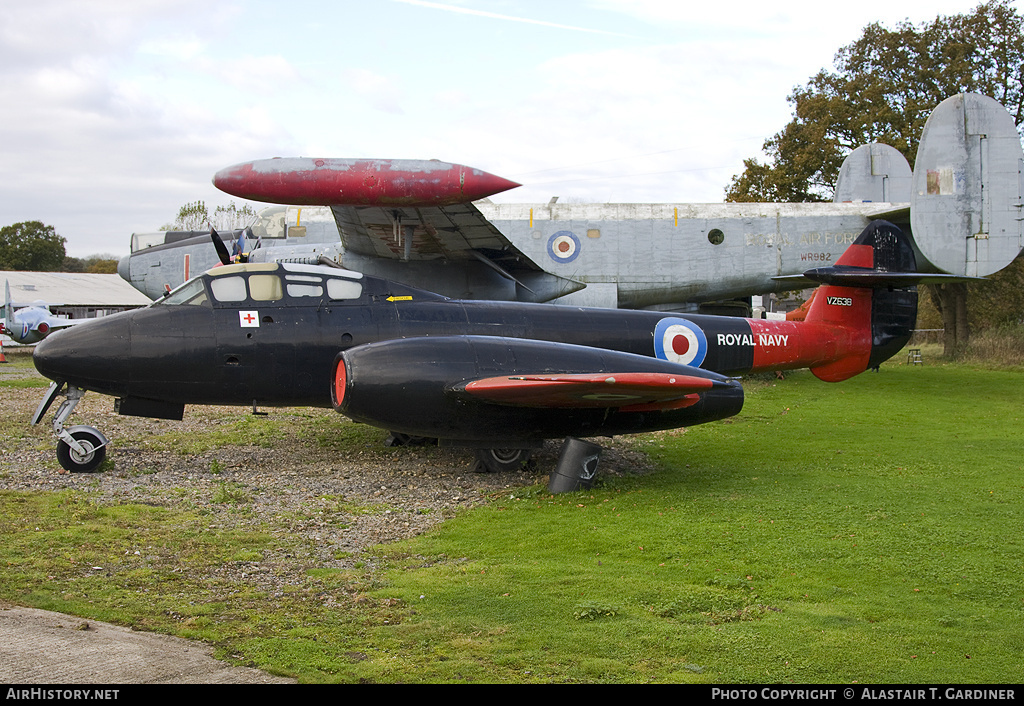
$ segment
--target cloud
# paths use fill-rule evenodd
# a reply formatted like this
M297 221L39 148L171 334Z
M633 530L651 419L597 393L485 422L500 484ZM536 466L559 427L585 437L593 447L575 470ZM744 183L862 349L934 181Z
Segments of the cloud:
M216 77L225 84L231 85L244 90L266 94L275 92L283 87L303 80L300 71L287 59L279 54L267 55L244 55L228 59L218 58L214 59L206 58L196 64L208 76Z
M845 7L842 21L816 11L737 3L697 6L648 0L575 0L555 4L483 1L312 4L298 0L284 13L272 1L210 3L206 0L35 0L0 5L0 216L0 225L36 218L56 226L75 255L126 249L130 231L151 230L170 220L182 204L201 198L214 205L228 200L209 183L214 171L253 158L296 155L436 158L472 165L526 183L501 200L546 201L552 195L614 201L719 201L730 178L792 114L785 97L831 59L837 49L860 33L862 5ZM953 0L935 0L939 5L911 9L924 20ZM508 6L531 9L497 13Z
M402 106L404 95L400 82L396 79L368 69L358 68L350 68L341 72L348 85L354 92L367 100L371 107L384 112L396 115L405 113Z
M433 2L429 2L425 0L394 0L394 2L453 13L469 15L510 22L522 23L571 31L613 36L627 36L616 32L579 26L556 23L548 21L508 15L487 11L474 9L462 6Z
M969 10L961 0L913 0L896 4L888 0L862 0L844 5L840 14L830 12L817 0L789 0L784 3L770 3L759 0L726 0L716 3L681 3L674 0L589 0L589 5L598 10L617 13L653 24L670 25L677 28L700 27L704 33L726 30L732 35L755 33L762 36L778 36L780 32L812 38L824 29L838 28L858 34L867 23L878 21L891 25L906 19L916 23L933 20L937 15L959 14Z
M162 37L151 39L141 42L138 48L138 53L151 55L164 59L171 59L179 61L189 61L199 58L206 49L206 44L194 36L185 36L183 37Z
M528 91L509 90L485 102L477 101L450 118L454 124L432 136L443 159L465 162L523 182L524 187L495 198L502 201L546 201L552 195L573 196L600 201L720 201L731 176L742 169L742 159L757 154L769 132L758 126L770 119L778 130L788 119L791 110L785 98L791 88L784 73L780 83L774 62L761 60L765 47L755 42L740 50L714 42L694 42L565 54L540 63L524 79Z
M261 103L265 96L254 91L273 82L295 81L297 74L282 56L245 55L221 63L206 54L211 42L172 23L162 35L146 34L151 23L173 13L187 14L194 8L176 2L106 3L100 2L60 3L43 0L0 11L0 100L0 187L6 196L0 203L0 224L42 219L68 239L69 253L80 256L97 252L126 251L131 231L153 230L172 218L182 204L200 198L216 204L228 201L208 181L217 169L277 145L289 153L296 143ZM225 86L249 95L249 104L224 91Z

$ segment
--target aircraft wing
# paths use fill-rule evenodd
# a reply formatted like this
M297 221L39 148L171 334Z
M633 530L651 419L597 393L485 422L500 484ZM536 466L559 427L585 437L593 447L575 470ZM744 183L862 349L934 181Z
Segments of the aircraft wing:
M345 249L366 256L409 261L442 259L459 260L480 259L481 254L499 264L515 265L514 269L542 270L533 261L519 250L471 203L418 207L331 206Z
M472 202L517 186L515 182L469 167L432 160L342 159L289 158L256 160L226 168L215 174L214 184L223 191L242 198L282 204L331 206L347 252L369 257L408 261L439 260L482 260L499 269L543 271L520 251L485 218Z

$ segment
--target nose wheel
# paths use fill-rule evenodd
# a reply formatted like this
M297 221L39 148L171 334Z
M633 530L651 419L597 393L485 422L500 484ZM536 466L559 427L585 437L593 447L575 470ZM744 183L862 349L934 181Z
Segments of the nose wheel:
M69 430L70 435L79 448L75 448L63 439L59 440L56 447L56 453L58 461L65 470L73 473L78 472L85 473L94 471L105 459L107 441L99 431L91 427L76 427L73 431Z
M101 432L92 427L81 425L65 428L64 423L84 394L84 390L70 385L65 393L63 383L53 382L32 418L33 426L38 423L58 396L63 394L67 397L61 404L54 416L53 429L58 438L56 453L58 461L65 470L73 473L94 471L106 458L106 446L110 443Z

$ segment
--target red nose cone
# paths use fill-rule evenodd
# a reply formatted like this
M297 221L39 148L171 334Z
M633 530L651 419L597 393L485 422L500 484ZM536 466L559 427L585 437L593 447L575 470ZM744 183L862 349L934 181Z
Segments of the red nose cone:
M464 167L464 181L462 189L465 201L477 200L518 187L519 183L480 170Z
M214 176L213 183L222 191L244 199L282 204L305 205L407 206L412 207L442 206L473 201L516 187L517 183L470 167L431 160L373 160L291 158L285 159L256 160L223 169Z

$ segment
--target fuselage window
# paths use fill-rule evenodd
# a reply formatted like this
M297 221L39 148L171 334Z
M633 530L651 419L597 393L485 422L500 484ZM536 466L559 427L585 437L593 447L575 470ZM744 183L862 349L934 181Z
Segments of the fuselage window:
M211 280L211 290L214 297L217 301L224 302L235 302L244 301L247 295L246 291L245 278L238 276L231 276L229 277L218 277Z
M362 286L360 282L352 280L346 279L328 278L327 282L328 296L332 300L358 299L362 293Z
M323 297L323 287L319 285L307 284L297 284L288 282L287 287L288 295L294 297Z
M201 279L195 279L182 286L163 299L157 300L156 304L165 305L205 305L208 300L205 288Z
M254 275L249 276L249 288L252 299L258 301L275 301L280 300L283 296L282 286L280 278L276 275Z

